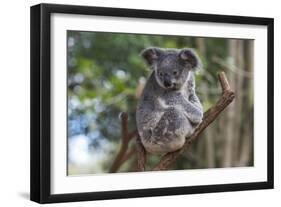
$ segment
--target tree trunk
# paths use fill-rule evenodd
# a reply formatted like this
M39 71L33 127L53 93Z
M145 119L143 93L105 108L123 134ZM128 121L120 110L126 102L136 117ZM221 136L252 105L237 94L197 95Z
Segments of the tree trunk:
M230 104L227 110L227 113L225 117L224 128L225 126L225 131L223 139L225 140L224 145L224 150L223 154L224 156L222 162L222 166L225 167L230 167L232 166L233 154L233 144L235 137L235 133L234 129L233 124L235 117L235 101L236 103L235 99L234 102ZM229 64L230 66L235 65L236 55L237 55L236 51L237 47L237 40L232 39L228 39L228 56ZM229 81L231 85L231 88L236 89L235 75L232 72L228 72Z
M250 161L252 160L253 154L253 114L252 99L253 81L253 77L249 79L245 78L244 83L244 88L249 88L249 91L245 91L243 98L243 103L244 103L243 107L247 112L247 114L250 118L249 122L244 124L243 136L243 140L241 140L240 152L238 160L238 166L245 166L251 164ZM253 74L253 45L253 41L249 41L246 45L246 52L247 56L246 57L247 61L245 62L247 63L246 72L250 74Z

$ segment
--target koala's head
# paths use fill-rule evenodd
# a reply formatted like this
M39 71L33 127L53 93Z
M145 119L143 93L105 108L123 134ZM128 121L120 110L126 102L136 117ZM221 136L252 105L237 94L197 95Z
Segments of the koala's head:
M184 84L188 78L190 71L195 71L200 65L200 61L195 52L191 49L184 48L180 50L176 49L149 48L146 48L141 54L152 71L153 70L158 84L163 88L166 89L179 90Z

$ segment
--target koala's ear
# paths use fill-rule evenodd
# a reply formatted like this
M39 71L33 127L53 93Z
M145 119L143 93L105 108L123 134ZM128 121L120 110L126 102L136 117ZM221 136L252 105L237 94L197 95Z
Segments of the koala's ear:
M201 64L200 61L200 60L197 55L195 51L191 49L185 49L187 48L180 50L179 56L184 63L190 67L191 67L192 70L195 70L199 68Z
M151 66L158 61L159 58L161 54L162 50L159 48L146 48L148 49L144 49L141 53L141 55L149 66Z

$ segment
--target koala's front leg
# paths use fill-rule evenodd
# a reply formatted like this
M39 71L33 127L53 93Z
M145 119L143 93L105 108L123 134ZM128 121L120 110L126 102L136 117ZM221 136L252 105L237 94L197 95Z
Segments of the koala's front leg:
M182 106L185 114L188 119L189 119L191 123L196 124L196 125L202 122L203 116L203 112L202 108L201 108L193 103L189 101L187 101L187 100L183 102Z
M194 90L190 93L189 94L188 99L191 103L195 105L195 108L196 106L199 110L203 110L203 109L202 105L199 99L196 95Z
M191 73L187 82L187 83L183 89L182 93L185 100L183 106L184 104L184 109L188 118L191 122L195 124L199 124L202 120L203 116L203 108L201 103L195 92L195 84L194 75L195 74Z
M179 111L185 115L192 124L198 124L202 121L203 115L203 110L202 110L200 102L199 103L199 104L192 103L189 99L189 96L180 92L177 92L172 95L170 94L163 98L166 100L166 104L169 106L176 108Z
M194 75L195 74L191 73L188 81L187 82L185 90L185 94L188 98L189 101L201 110L203 110L202 104L201 103L195 92L195 84Z

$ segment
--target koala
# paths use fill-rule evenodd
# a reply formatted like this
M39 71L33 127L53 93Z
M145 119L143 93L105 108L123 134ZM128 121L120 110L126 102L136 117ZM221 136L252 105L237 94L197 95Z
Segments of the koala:
M140 137L141 142L147 151L153 154L161 154L175 151L179 149L184 145L186 137L190 136L194 131L197 125L202 122L203 114L203 110L200 101L195 92L195 84L194 73L200 65L200 61L195 52L191 49L173 49L149 48L142 51L141 55L149 67L152 71L146 83L138 102L136 114L137 127Z

